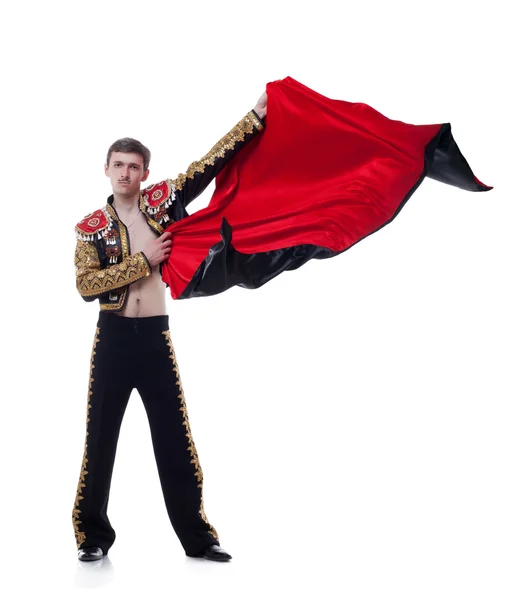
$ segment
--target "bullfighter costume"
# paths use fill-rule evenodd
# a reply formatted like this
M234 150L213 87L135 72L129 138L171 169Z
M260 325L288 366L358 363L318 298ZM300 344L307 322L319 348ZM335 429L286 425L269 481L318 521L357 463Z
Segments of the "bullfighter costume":
M311 259L335 256L392 221L426 176L468 191L492 190L475 177L451 134L451 124L414 125L392 120L365 104L330 100L289 77L267 84L267 116L263 123L253 110L200 161L192 164L186 173L142 190L138 205L156 233L173 232L171 255L162 265L162 277L174 300L218 294L235 285L256 289L284 271L299 268ZM143 252L131 253L126 229L118 218L110 197L106 206L77 224L77 288L86 301L100 298L101 312L94 343L88 394L86 445L73 517L78 546L99 545L106 553L116 537L106 515L109 487L119 427L131 388L136 387L143 399L150 423L163 492L171 522L188 555L197 555L205 547L218 542L218 535L205 516L202 500L202 471L191 435L181 383L166 316L132 320L129 326L109 317L124 306L128 286L152 272ZM216 190L207 207L189 216L184 208L217 175Z
M128 230L117 214L112 194L105 206L86 216L75 228L77 239L75 254L76 286L85 301L99 300L100 312L93 344L88 389L85 446L72 517L78 550L96 548L105 556L116 538L107 514L110 486L121 422L132 390L137 389L143 401L150 426L155 456L165 502L171 523L187 555L200 557L205 549L219 545L217 530L208 522L203 503L203 473L191 432L180 374L170 333L167 315L135 318L126 318L113 314L124 309L131 284L155 274L143 251L133 253ZM186 206L198 196L225 165L264 128L264 123L255 111L251 111L200 160L192 163L184 174L141 190L138 207L157 238L171 224L188 216ZM93 553L93 560L100 557Z

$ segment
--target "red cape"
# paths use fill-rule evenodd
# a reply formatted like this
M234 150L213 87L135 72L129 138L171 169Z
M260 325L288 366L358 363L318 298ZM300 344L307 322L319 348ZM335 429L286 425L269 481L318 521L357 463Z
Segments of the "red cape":
M168 227L173 234L172 252L162 269L162 276L174 299L217 294L234 285L250 288L259 287L283 271L297 268L312 258L327 258L342 252L391 221L426 176L471 191L492 190L475 177L453 138L450 124L414 125L389 119L366 104L328 99L291 78L287 78L267 84L268 105L265 130L235 157L216 178L216 189L208 206Z

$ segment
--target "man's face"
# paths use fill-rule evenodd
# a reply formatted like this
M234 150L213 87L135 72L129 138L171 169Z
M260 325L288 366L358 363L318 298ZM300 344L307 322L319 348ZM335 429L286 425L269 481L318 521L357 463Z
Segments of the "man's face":
M121 196L134 196L139 192L141 183L146 181L150 170L144 171L143 164L143 158L137 153L111 152L110 165L105 165L105 174L110 178L112 187L114 194L118 194Z

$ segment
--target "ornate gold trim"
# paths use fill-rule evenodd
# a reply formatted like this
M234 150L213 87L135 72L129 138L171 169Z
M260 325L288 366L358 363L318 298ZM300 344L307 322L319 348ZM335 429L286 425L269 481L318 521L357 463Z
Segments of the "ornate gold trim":
M110 203L106 203L106 209L109 215L117 222L120 236L122 252L122 261L126 259L129 255L129 245L125 227L119 219L115 209ZM100 303L100 311L116 311L121 310L125 302L128 290L127 284L120 293L119 300L115 303Z
M205 523L209 526L210 534L218 540L218 535L214 527L210 524L204 511L203 496L203 474L195 445L193 440L189 423L186 403L180 377L179 370L171 337L169 330L162 332L166 339L166 341L171 353L169 357L173 360L173 370L176 374L176 382L179 387L180 391L179 397L181 405L179 409L183 415L183 424L186 429L186 436L188 439L189 445L187 449L191 455L191 459L190 463L194 464L195 468L195 476L198 482L197 487L201 488L200 497L201 499L199 513Z
M255 126L259 131L263 130L265 126L263 122L259 119L253 110L248 113L248 117L250 117L253 119Z
M260 123L251 110L247 115L236 124L226 135L221 138L203 158L190 164L186 173L182 173L174 180L166 179L167 182L173 185L176 190L181 190L186 182L187 178L194 178L195 173L204 173L206 166L212 166L217 158L223 158L227 150L232 150L238 142L244 141L245 134L252 134L254 129L260 129Z
M88 473L87 466L88 461L87 454L87 438L89 434L88 428L89 418L89 411L92 406L90 403L90 397L92 394L92 384L94 380L92 376L94 365L94 357L96 353L95 349L99 340L100 328L97 327L94 339L91 358L89 378L88 393L86 415L86 432L84 448L84 452L78 484L74 507L72 513L72 519L75 535L78 550L81 544L86 540L86 533L79 529L79 525L83 522L79 519L81 511L79 507L79 502L85 498L82 495L84 487L86 487L85 478Z
M112 311L120 310L124 304L128 289L125 286L120 294L119 300L115 303L100 303L100 311Z
M159 224L157 222L150 218L149 214L148 214L144 198L143 197L141 193L139 201L140 203L140 208L142 212L145 216L148 223L151 226L157 231L161 234L164 232L164 228Z
M119 224L122 253L122 260L124 261L128 257L130 253L128 236L127 235L127 229L119 220Z
M130 256L125 234L122 238L122 249L123 261L101 270L97 250L93 243L78 240L75 251L76 282L78 291L83 297L96 296L128 285L151 274L149 266L142 253L138 252Z
M112 218L114 220L120 223L120 221L114 208L108 201L106 204L106 209L109 214Z

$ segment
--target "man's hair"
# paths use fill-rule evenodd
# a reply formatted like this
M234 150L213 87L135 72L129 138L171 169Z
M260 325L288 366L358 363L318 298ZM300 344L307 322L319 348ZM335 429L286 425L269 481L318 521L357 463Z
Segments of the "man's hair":
M140 155L143 159L144 171L148 169L151 157L151 153L150 150L137 140L132 138L121 138L113 143L110 147L107 154L106 163L109 167L112 152L116 152L135 153Z

